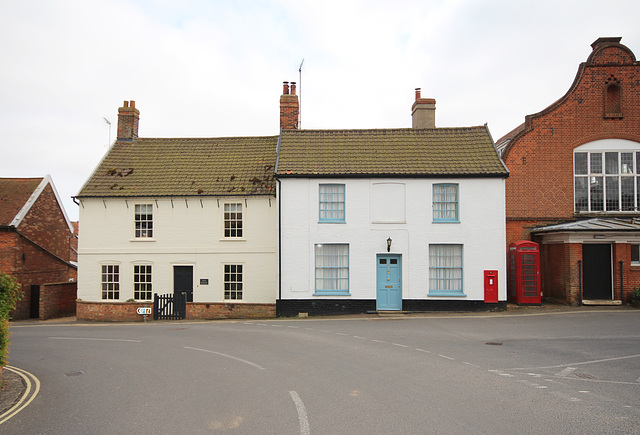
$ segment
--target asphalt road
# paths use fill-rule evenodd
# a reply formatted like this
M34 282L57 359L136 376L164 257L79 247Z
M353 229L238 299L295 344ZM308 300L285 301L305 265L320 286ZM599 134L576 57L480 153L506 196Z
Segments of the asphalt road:
M640 310L589 310L533 315L485 314L481 315L447 314L405 318L350 318L127 324L77 324L17 323L12 328L10 363L38 377L41 391L31 404L0 426L0 433L15 434L226 433L251 434L621 434L640 433Z

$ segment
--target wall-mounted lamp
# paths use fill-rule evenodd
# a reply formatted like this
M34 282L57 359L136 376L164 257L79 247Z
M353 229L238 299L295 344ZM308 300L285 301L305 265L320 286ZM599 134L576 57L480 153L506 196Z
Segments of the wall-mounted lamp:
M387 244L387 252L390 252L390 248L392 243L392 239L390 237L386 240Z

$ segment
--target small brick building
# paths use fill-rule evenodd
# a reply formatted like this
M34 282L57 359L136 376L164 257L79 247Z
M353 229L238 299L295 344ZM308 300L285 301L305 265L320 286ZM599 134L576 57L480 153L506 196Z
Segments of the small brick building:
M629 300L633 287L640 284L640 155L640 64L631 50L620 43L621 38L598 38L592 45L593 49L586 62L580 64L575 80L565 95L541 112L526 116L524 123L498 141L497 146L510 172L506 187L507 245L518 240L534 240L540 244L542 295L574 305L590 300Z
M12 316L14 320L33 318L48 318L75 314L75 281L77 277L77 267L74 263L74 229L65 212L51 177L47 175L43 178L0 178L0 272L14 276L22 284L23 296Z

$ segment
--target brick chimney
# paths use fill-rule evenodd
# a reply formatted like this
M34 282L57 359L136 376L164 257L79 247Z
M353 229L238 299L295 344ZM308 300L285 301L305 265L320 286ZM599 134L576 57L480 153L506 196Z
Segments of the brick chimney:
M124 101L123 107L119 107L118 113L117 140L132 140L138 137L139 114L139 110L135 108L135 101Z
M431 98L421 98L421 88L415 88L415 101L412 107L412 128L420 129L429 128L435 128L435 108L436 100Z
M284 130L291 129L298 129L299 117L299 104L298 97L296 94L296 83L292 81L289 87L289 82L283 82L283 93L280 98L280 128Z

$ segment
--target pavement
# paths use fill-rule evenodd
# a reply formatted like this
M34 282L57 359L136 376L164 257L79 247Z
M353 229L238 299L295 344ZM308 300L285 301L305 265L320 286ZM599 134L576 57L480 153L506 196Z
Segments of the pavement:
M333 317L340 319L349 318L407 317L418 317L452 315L476 316L497 315L527 315L581 312L598 311L604 310L611 311L625 311L638 309L627 305L619 306L587 306L571 307L566 305L550 302L544 302L539 306L507 304L507 311L483 312L448 312L444 311L425 313L399 313L394 315L388 314L383 315L373 314L366 314L339 316L329 316L315 317L315 319L327 320ZM21 400L27 389L24 379L18 374L10 370L4 369L2 373L3 384L0 388L0 425L6 415L10 414L12 410L20 405ZM79 323L75 317L68 317L59 319L53 319L42 321L32 319L23 321L11 322L17 325L39 323L45 324L52 323ZM81 322L85 323L98 324L97 322Z

